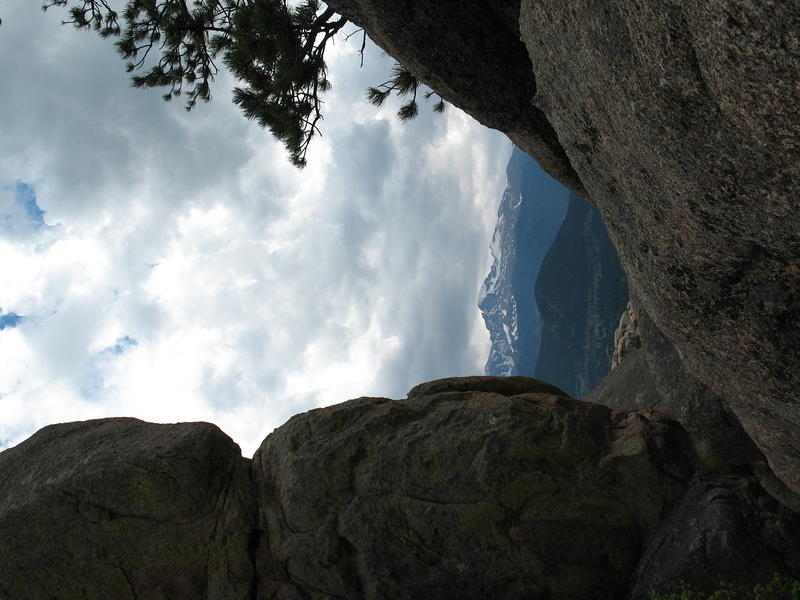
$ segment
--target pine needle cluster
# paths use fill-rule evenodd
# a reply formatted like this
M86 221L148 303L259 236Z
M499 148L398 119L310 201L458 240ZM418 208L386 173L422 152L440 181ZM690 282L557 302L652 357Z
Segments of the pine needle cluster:
M367 97L372 104L379 107L383 105L386 99L393 93L400 97L412 96L400 107L397 114L402 122L406 122L416 117L419 112L417 97L421 82L409 71L399 63L395 63L391 71L391 78L378 86L368 88ZM441 113L445 110L444 100L440 98L432 107L434 112ZM427 90L424 94L425 99L429 99L436 93Z
M212 84L219 71L218 61L222 61L238 82L233 99L247 118L255 121L283 143L293 164L303 168L311 139L319 132L323 103L321 96L331 88L324 56L327 46L347 23L346 19L316 0L301 0L290 4L288 0L128 0L120 13L108 0L48 0L42 8L67 7L69 17L64 23L95 31L103 37L117 38L116 49L125 61L134 87L167 89L163 99L168 101L180 96L186 97L185 108L190 111L199 100L207 102L212 98ZM401 107L398 115L404 122L418 115L417 96L420 82L402 66L395 65L390 80L368 91L371 102L379 106L391 92L412 98ZM434 105L434 111L441 112L445 105L441 100ZM365 37L361 50L363 60Z

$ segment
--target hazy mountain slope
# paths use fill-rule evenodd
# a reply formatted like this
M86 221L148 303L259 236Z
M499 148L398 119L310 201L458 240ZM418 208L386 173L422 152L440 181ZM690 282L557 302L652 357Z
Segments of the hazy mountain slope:
M584 395L600 382L610 370L610 358L605 351L613 345L613 334L620 316L625 309L628 298L627 282L598 210L573 194L570 199L567 215L557 237L544 260L535 285L535 296L543 324L541 344L534 375L556 385L576 398Z

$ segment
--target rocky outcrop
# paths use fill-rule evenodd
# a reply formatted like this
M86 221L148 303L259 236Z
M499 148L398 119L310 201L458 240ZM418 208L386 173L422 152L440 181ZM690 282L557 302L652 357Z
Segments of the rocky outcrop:
M618 326L614 333L614 343L611 358L611 366L612 370L618 367L629 354L641 346L638 318L629 300L625 310L620 317Z
M262 598L421 598L454 599L616 598L623 592L640 550L662 516L682 493L681 470L691 468L681 449L681 432L672 425L640 419L614 421L611 410L542 392L507 396L485 391L442 391L401 401L366 398L296 416L267 439L253 458L265 541L259 546L259 569L271 574ZM658 446L670 453L670 465L654 449Z
M634 349L626 355L625 360L608 374L605 379L582 399L614 408L625 410L651 410L661 407L664 401L659 391L648 361L646 352L641 349Z
M800 176L800 74L800 8L796 2L757 2L753 0L696 0L660 2L528 0L491 3L482 1L398 2L394 0L332 0L329 4L362 26L375 41L439 93L486 124L503 131L554 175L600 208L631 285L651 319L676 348L687 371L728 402L731 410L785 483L800 493L800 326L800 214L796 209ZM521 55L517 32L527 48L530 66ZM519 5L519 30L508 21Z
M795 3L768 3L739 0L631 3L625 0L564 2L523 0L521 7L521 33L529 51L537 82L536 104L548 117L590 197L599 206L637 296L654 323L676 347L687 370L723 398L783 481L800 492L800 403L800 328L797 324L800 311L800 214L796 211L800 165L796 159L800 142L800 42L800 7Z
M254 525L255 503L249 472L249 462L241 457L238 446L215 426L207 423L156 425L125 417L47 426L16 447L0 452L0 600L80 599L85 598L141 599L250 598L255 578L248 546Z
M770 497L752 476L737 476L705 475L694 478L681 502L672 512L649 543L632 578L634 582L629 596L633 598L648 598L648 590L678 591L681 582L698 591L710 592L718 588L718 581L723 581L741 589L752 589L753 581L770 582L774 573L785 570L800 572L800 518ZM710 580L707 568L712 563L717 581Z
M630 310L635 314L640 347L627 355L618 367L594 390L583 398L588 401L597 402L616 409L627 410L659 409L680 422L689 433L699 460L708 470L721 471L741 468L752 469L755 464L765 459L743 430L724 399L698 380L686 370L676 349L656 326L640 305L637 298L633 296Z
M516 145L537 158L544 169L581 196L584 190L558 140L557 135L540 109L529 103L536 92L536 82L526 48L519 38L519 2L515 0L438 0L429 2L386 0L330 0L327 4L367 31L370 38L448 101L460 107L486 126L504 131Z
M696 590L709 592L717 588L717 580L748 588L754 580L768 581L773 572L800 570L800 519L800 498L785 486L763 462L763 457L728 408L726 402L685 370L675 349L633 298L630 309L636 316L640 346L630 351L604 381L583 399L623 410L654 410L681 421L688 431L697 462L697 470L682 501L664 521L644 552L633 577L629 598L645 598L649 589L676 591L677 582L682 581ZM707 563L714 564L715 578L708 578Z
M298 415L268 436L251 461L240 457L238 447L212 424L157 425L121 418L49 426L15 448L0 452L0 598L7 600L103 598L316 599L539 599L646 600L651 589L681 578L707 588L733 573L742 584L753 584L764 572L800 576L800 517L764 490L758 475L741 468L737 473L708 470L695 454L686 432L662 410L621 411L568 398L544 382L523 378L450 378L417 386L406 399L362 398ZM757 566L751 573L740 568L745 563Z

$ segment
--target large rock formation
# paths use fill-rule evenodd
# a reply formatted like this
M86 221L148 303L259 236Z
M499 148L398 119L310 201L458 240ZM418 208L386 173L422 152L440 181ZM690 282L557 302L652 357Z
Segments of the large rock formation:
M462 108L486 126L503 130L516 145L537 158L543 168L582 196L584 190L552 128L541 110L529 102L536 92L536 83L527 51L519 39L519 2L515 0L439 0L422 2L411 0L331 0L327 4L366 30L369 37L410 70L438 91L443 98Z
M0 452L0 600L144 599L249 598L254 581L249 542L254 525L255 505L247 461L241 457L238 446L215 426L207 423L156 425L125 417L47 426L16 447Z
M521 28L537 78L536 104L547 115L590 197L599 205L641 305L661 331L673 342L688 370L725 399L782 480L800 492L800 326L800 215L796 209L800 178L800 78L797 67L800 62L800 5L796 2L779 3L733 0L662 2L524 1L521 12Z
M706 590L725 578L747 586L775 571L800 577L800 499L800 448L800 327L800 217L795 209L800 169L799 3L745 0L531 1L467 1L329 0L443 96L508 134L554 175L599 205L629 276L642 342L590 397L615 408L568 399L558 389L532 380L480 378L443 380L419 386L404 400L364 398L297 416L267 438L250 464L226 436L209 424L151 425L127 418L50 426L0 456L0 600L93 598L358 599L467 598L638 599L682 579Z
M686 369L725 400L783 481L800 492L800 326L800 220L796 200L800 191L800 73L800 3L747 0L603 1L522 0L518 31L512 22L518 2L455 1L331 0L329 4L365 28L372 38L438 92L486 124L504 131L552 174L599 206L634 290L651 319L676 348ZM526 47L530 65L519 54Z
M695 454L685 430L660 411L622 411L568 398L548 384L525 378L471 377L440 380L416 387L407 399L363 398L298 415L267 437L251 462L240 457L237 446L212 424L157 425L121 418L49 426L18 446L0 453L0 600L107 598L265 600L457 599L646 600L651 588L667 587L681 578L707 589L724 577L746 585L774 572L800 576L800 517L773 498L745 468L735 473L708 470Z
M650 541L631 579L630 598L647 598L651 589L677 591L680 582L698 590L711 591L716 585L710 585L709 565L713 565L713 576L740 589L752 589L754 580L768 582L781 566L795 573L800 572L800 520L770 497L751 475L700 475L695 477L682 501L670 514Z
M296 416L266 440L253 459L260 499L260 522L265 532L259 555L261 568L272 576L261 598L435 598L439 600L617 598L625 589L640 550L662 516L682 493L691 463L682 451L680 430L665 422L613 420L611 410L546 393L525 393L511 397L483 391L442 391L401 401L366 398ZM668 456L649 452L660 445L667 449Z

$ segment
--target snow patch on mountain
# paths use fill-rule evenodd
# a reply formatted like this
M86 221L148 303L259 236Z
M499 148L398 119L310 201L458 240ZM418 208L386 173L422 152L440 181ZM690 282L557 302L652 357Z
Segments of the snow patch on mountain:
M514 264L516 249L515 236L519 210L522 204L522 194L513 190L511 185L508 181L498 212L498 221L493 235L490 251L492 258L492 265L479 293L478 304L491 339L491 350L485 369L486 374L499 375L517 375L517 358L515 348L518 333L516 300L513 293L511 272Z
M490 270L479 292L478 304L491 339L491 349L485 368L486 375L532 375L537 359L541 338L542 325L534 294L534 288L539 269L564 220L570 192L544 172L534 160L515 147L507 169L507 183L498 211L498 218L490 248L492 260Z

